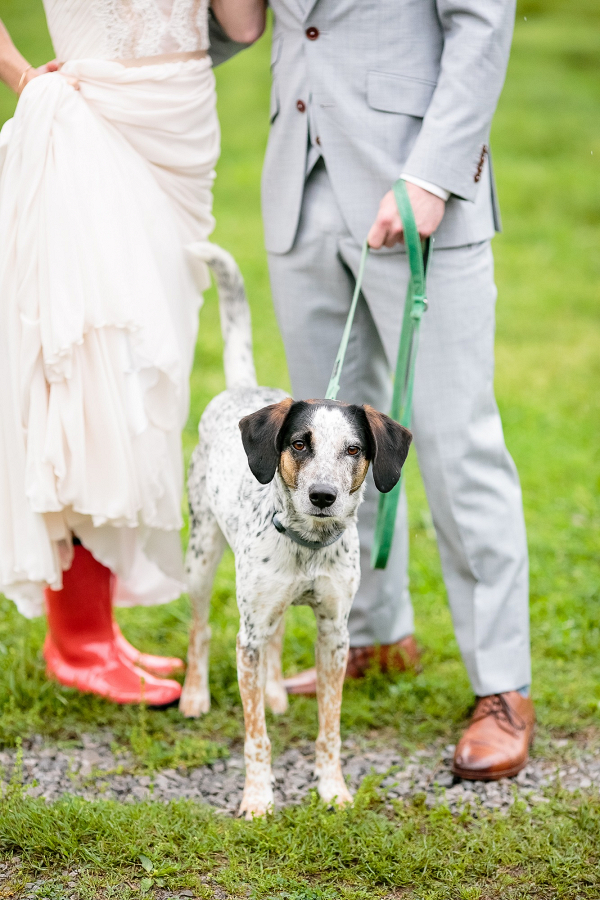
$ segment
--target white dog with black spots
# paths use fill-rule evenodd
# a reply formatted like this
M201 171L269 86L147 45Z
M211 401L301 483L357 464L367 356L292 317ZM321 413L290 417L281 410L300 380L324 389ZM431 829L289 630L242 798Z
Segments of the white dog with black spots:
M357 515L370 462L377 488L386 493L398 482L411 440L410 432L373 408L320 400L295 402L282 391L257 386L252 354L250 316L241 274L233 258L221 248L206 242L201 251L218 282L227 389L211 401L201 419L197 444L187 477L191 524L186 564L193 611L187 674L179 706L183 714L192 718L208 711L210 704L208 669L210 596L215 572L227 542L235 554L237 600L240 614L237 653L238 678L244 713L246 780L240 811L248 817L265 814L273 805L270 746L265 719L265 700L276 714L284 712L288 703L280 665L285 612L291 605L306 604L314 608L318 629L316 655L319 731L316 746L317 791L325 802L341 805L352 801L340 765L340 709L349 642L347 620L360 577Z

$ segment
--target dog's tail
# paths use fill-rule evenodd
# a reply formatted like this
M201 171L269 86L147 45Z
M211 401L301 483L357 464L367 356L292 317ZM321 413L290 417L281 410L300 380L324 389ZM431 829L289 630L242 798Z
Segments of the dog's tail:
M250 311L243 280L239 267L230 253L217 245L209 242L194 243L194 253L208 264L213 273L218 289L221 327L224 344L224 368L227 389L257 386L257 381L252 349L252 337Z

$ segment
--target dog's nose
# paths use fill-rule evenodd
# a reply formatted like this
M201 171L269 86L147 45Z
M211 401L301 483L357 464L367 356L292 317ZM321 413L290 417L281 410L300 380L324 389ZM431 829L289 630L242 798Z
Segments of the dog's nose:
M332 506L337 497L337 489L331 485L325 484L314 484L309 490L309 498L312 504L321 509Z

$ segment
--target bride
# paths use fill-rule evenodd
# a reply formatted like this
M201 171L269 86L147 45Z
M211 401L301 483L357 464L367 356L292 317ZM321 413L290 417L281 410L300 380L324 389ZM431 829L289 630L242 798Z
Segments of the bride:
M20 95L15 115L0 132L0 563L0 589L28 617L47 612L48 630L44 650L48 673L63 683L124 703L144 701L155 706L170 704L180 695L179 683L162 677L183 666L179 660L142 655L123 638L112 616L112 605L156 604L172 600L184 591L180 540L183 475L180 435L188 414L189 382L197 331L197 315L209 275L193 248L213 231L211 188L220 147L214 78L208 53L208 0L43 0L57 61L35 70L17 51L0 21L0 78ZM264 0L213 0L213 13L229 37L246 43L256 39L264 29Z

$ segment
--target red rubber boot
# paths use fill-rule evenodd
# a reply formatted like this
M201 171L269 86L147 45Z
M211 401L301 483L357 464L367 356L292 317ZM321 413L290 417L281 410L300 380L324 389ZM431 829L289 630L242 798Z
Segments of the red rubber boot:
M127 659L132 663L159 677L164 677L185 671L185 664L181 659L161 656L144 653L138 650L128 642L121 632L117 623L113 621L113 629L116 646L121 656Z
M175 681L157 678L134 665L118 651L113 629L111 590L112 576L110 570L97 561L82 545L75 545L72 567L63 573L63 588L59 592L47 588L45 594L49 629L44 646L48 674L66 686L75 687L84 692L94 693L121 704L144 702L153 707L165 707L177 701L181 693L181 686Z

